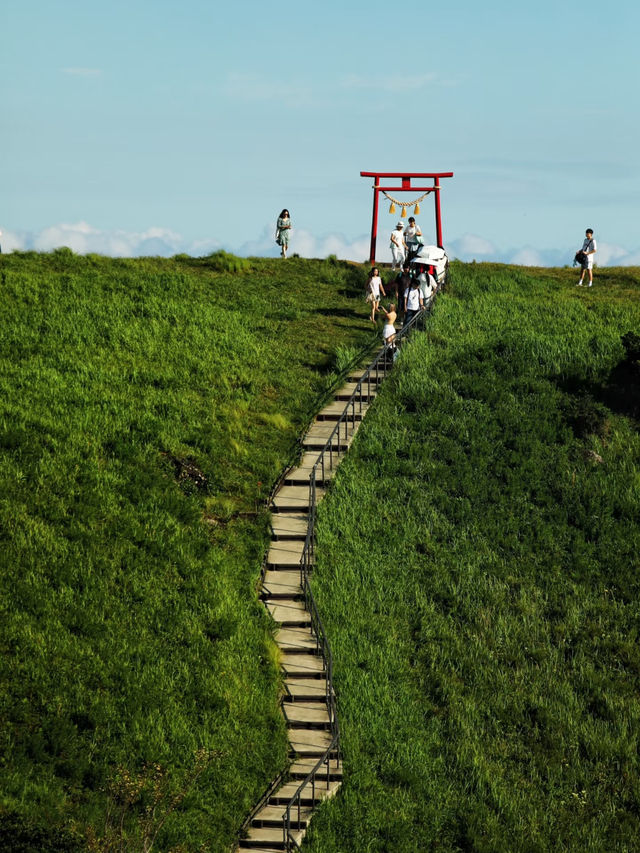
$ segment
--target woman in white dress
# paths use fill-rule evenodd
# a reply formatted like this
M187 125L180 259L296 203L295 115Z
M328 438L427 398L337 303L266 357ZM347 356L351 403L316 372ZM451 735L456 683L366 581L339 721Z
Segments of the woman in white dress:
M386 295L379 272L378 268L372 268L367 283L367 299L371 304L371 314L370 316L371 322L375 324L375 315L379 308L380 292L384 297Z
M277 220L276 231L276 243L281 246L281 254L283 258L286 258L286 254L289 243L289 238L291 227L291 222L289 213L287 209L283 209L280 214Z

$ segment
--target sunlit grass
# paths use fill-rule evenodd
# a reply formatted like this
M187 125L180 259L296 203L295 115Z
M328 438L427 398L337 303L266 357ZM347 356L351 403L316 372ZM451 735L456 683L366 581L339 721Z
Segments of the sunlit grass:
M142 792L127 812L125 849L137 850L144 809L159 784L154 766L162 767L162 792L176 797L190 778L198 750L206 749L212 759L165 826L156 847L221 850L228 846L259 794L284 765L288 741L278 706L279 676L269 620L254 591L268 539L265 499L325 392L350 355L370 343L360 269L339 262L239 260L220 252L209 258L113 260L61 250L48 255L29 253L0 256L0 527L2 683L0 703L0 847L20 829L38 849L63 849L65 830L104 832L108 797L124 797L119 779Z
M339 797L322 808L311 826L309 849L321 851L592 851L637 849L640 715L639 593L640 509L639 365L621 340L628 331L640 332L639 270L605 271L592 292L574 289L574 272L454 264L451 291L439 300L427 334L414 337L369 413L319 513L319 565L313 581L332 644L345 760L345 783Z

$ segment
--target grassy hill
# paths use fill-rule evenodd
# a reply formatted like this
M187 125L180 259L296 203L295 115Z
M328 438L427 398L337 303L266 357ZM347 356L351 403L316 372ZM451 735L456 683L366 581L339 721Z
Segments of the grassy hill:
M285 763L286 737L278 706L279 679L268 619L254 592L267 540L266 496L335 373L371 338L360 268L329 261L240 260L220 253L208 258L113 260L63 251L0 257L0 851L120 850L122 815L126 850L135 851L158 830L154 850L226 850L256 798ZM346 762L343 792L311 824L310 851L631 850L640 833L638 597L640 490L639 387L640 271L600 269L593 290L576 289L573 271L453 264L451 291L439 300L428 334L414 337L368 416L320 512L320 563L314 581L333 646Z
M330 492L320 506L318 564L313 583L333 648L346 773L341 795L323 807L311 826L309 851L333 851L636 851L640 837L640 655L637 637L640 625L640 269L599 270L593 290L576 289L574 271L453 264L452 287L437 305L426 335L414 337L366 418Z
M254 592L267 540L266 497L323 394L356 351L371 341L361 270L338 262L242 260L219 253L208 258L113 260L95 256L79 257L64 249L45 255L29 253L0 256L0 850L120 850L120 819L124 815L125 850L135 851L161 827L154 850L225 850L257 797L285 763L286 736L278 705L279 678L269 621Z

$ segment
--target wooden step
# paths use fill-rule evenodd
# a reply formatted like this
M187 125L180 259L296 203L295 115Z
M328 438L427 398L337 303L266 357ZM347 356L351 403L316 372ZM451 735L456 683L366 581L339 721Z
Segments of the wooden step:
M252 825L249 829L246 837L239 842L239 849L250 849L254 850L265 849L271 849L280 851L285 849L283 831L282 827L278 828L268 827L253 827ZM292 831L297 844L301 843L304 836L304 830Z
M341 780L330 780L328 787L326 780L326 768L321 776L316 776L315 791L309 783L300 794L300 800L303 805L308 806L318 803L333 796L341 786ZM291 799L297 792L300 785L313 767L313 762L309 759L304 760L310 762L309 769L302 778L294 781L287 782L276 791L269 800L269 804L286 806Z
M313 654L291 654L285 652L281 657L281 664L287 679L292 677L307 678L324 678L325 674L325 665L322 656Z
M334 451L344 453L351 443L354 434L357 429L357 424L348 426L346 433L346 439L344 427L340 427L340 434L331 436L334 428L333 424L325 422L312 425L302 442L303 446L308 449L312 449L323 450L331 438L330 444Z
M361 391L356 399L361 399L365 402L371 402L376 396L379 383L372 381L367 383L366 379L362 384ZM345 402L349 401L357 389L358 382L349 382L335 394L335 400Z
M372 386L379 385L383 380L383 375L381 369L379 369L377 379L376 377L375 370L369 374L369 377L362 382L366 383L369 382ZM361 380L365 372L364 368L361 372L353 372L348 376L347 383L352 383L356 384Z
M271 516L272 539L276 541L295 540L305 540L308 530L308 514L296 513L276 513Z
M303 781L314 768L318 759L310 758L298 758L292 764L289 769L289 778L295 782ZM334 757L329 761L329 776L330 780L341 781L343 776L342 763L338 764ZM318 772L316 786L319 782L322 786L326 786L327 769L325 764ZM279 792L275 792L276 797Z
M266 564L269 569L288 569L299 566L302 556L304 546L304 542L300 540L277 540L270 545L267 557Z
M321 702L283 702L282 707L286 722L290 728L303 727L322 729L328 729L330 726L330 720L326 705Z
M276 803L266 805L254 818L251 825L253 827L279 827L282 833L283 822L283 818L285 810L285 806ZM308 806L303 806L300 810L300 818L298 821L298 809L296 805L296 808L291 810L291 825L292 829L302 828L307 826L313 810Z
M317 641L315 635L307 628L280 628L275 635L276 642L281 651L291 654L310 653L315 653L317 650Z
M354 419L359 420L363 419L368 407L367 403L356 401L355 406L349 405L347 409L344 402L340 401L336 401L324 407L316 416L316 422L335 422L340 419L345 412L346 407L346 418L349 422Z
M302 484L300 485L286 485L282 486L272 500L271 505L271 509L273 513L292 512L303 513L308 511L310 495L309 484ZM324 489L316 485L316 501L321 500L324 495Z
M308 485L311 472L313 467L319 459L319 451L311 450L304 453L298 465L286 474L283 483L285 485ZM316 481L317 485L329 482L334 475L342 455L333 454L333 458L330 463L329 457L325 457L324 473L321 465L319 463L316 469Z
M300 582L300 571L296 570L287 571L285 570L266 570L262 585L262 596L271 600L278 599L294 599L303 598L303 591Z
M304 601L295 599L289 600L274 599L265 601L265 604L274 621L284 627L305 627L310 628L311 624L311 618L309 613L305 608Z
M330 731L314 729L305 729L297 728L289 730L289 741L291 749L297 756L304 757L320 757L330 746L332 738Z
M326 442L328 441L335 429L335 425L331 422L315 422L309 429L306 437L312 437L317 440L322 439ZM345 433L345 429L343 425L340 429L340 433L339 437L344 441ZM346 432L347 438L354 428L348 423ZM334 440L339 436L335 435Z
M326 696L326 680L323 678L313 678L287 677L285 680L285 687L288 694L288 699L295 701L324 701Z

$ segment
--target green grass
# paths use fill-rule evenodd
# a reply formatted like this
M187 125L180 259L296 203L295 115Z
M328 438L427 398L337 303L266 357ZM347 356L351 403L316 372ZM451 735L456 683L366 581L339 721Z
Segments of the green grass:
M259 794L286 762L287 739L278 704L279 676L271 624L254 591L268 540L266 497L335 374L372 337L362 296L364 271L341 262L242 260L220 253L207 258L112 260L96 256L79 257L64 249L45 255L18 252L0 259L0 850L120 849L117 823L124 810L127 851L139 850L169 811L154 850L226 850Z
M439 299L427 334L414 337L369 413L319 512L319 564L313 582L333 650L345 764L345 781L339 796L322 807L311 825L309 851L637 851L640 834L640 653L638 648L640 575L640 340L627 334L640 332L640 270L598 270L594 290L579 291L572 270L540 270L455 263L450 292Z

